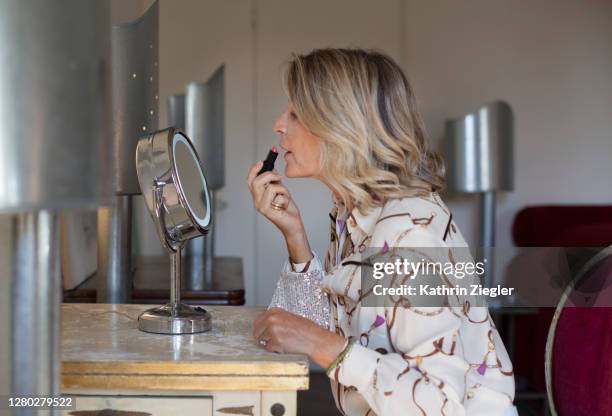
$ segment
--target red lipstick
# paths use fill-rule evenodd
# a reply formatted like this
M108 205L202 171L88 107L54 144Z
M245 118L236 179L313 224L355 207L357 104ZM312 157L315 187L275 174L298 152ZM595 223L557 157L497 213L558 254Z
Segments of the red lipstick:
M275 161L278 156L278 149L274 146L273 145L270 151L269 151L265 160L264 160L262 168L260 170L257 175L259 175L265 172L271 171L274 169L274 165Z

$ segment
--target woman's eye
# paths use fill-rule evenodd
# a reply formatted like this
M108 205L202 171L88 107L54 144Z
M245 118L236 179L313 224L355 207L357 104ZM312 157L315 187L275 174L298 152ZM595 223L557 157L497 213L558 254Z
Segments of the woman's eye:
M289 114L292 119L297 119L297 115L293 112L290 112Z

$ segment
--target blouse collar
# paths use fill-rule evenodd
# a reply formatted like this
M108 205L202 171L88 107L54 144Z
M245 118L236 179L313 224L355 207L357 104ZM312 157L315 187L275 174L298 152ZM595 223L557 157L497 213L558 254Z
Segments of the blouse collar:
M361 243L364 235L369 237L373 232L377 221L381 214L382 206L376 206L369 209L362 215L357 208L353 208L346 221L346 225L351 238L356 245ZM339 210L343 207L343 203L332 194L332 198L333 206L330 215L335 223ZM355 237L360 240L356 242Z

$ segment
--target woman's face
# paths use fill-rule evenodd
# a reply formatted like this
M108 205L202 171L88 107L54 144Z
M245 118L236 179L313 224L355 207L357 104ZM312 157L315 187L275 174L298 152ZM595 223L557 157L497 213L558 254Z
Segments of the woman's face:
M285 175L292 178L301 177L316 177L320 172L320 139L309 131L298 119L290 101L288 107L278 118L274 124L272 129L280 136L280 147L286 151L284 155L286 163Z

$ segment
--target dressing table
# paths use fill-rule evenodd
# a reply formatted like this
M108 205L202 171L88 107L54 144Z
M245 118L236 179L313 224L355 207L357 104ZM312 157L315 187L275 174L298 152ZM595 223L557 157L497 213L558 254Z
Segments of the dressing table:
M252 336L252 322L265 308L257 307L206 306L212 317L212 329L208 332L169 336L138 331L138 316L151 305L63 304L62 309L62 354L61 375L62 393L75 398L76 408L62 411L62 415L83 416L122 415L186 416L269 415L295 415L297 391L307 389L309 382L307 357L300 355L271 353L262 348Z

